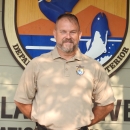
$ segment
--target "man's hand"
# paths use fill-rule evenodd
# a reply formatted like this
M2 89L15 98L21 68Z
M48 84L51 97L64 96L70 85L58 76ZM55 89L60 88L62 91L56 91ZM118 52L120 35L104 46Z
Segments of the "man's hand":
M23 104L16 101L15 102L16 105L22 113L28 118L31 119L31 116L32 104Z
M110 104L106 106L96 106L93 108L94 118L91 122L91 124L87 126L95 125L93 124L95 124L103 119L113 110L114 106L113 102L112 104Z

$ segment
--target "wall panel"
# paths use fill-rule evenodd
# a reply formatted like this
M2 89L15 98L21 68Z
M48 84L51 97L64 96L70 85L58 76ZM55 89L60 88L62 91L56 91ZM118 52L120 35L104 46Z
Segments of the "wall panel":
M8 102L12 102L13 100L13 98L15 94L15 92L17 88L18 82L11 83L7 82L9 83L0 83L0 97L6 96L6 100L7 98ZM129 95L130 90L130 86L128 87L122 87L118 86L116 87L112 87L116 100L122 100L121 103L123 106L124 104L124 100L129 100L130 98L130 93ZM117 102L118 101L115 101L115 106ZM16 80L18 81L17 78Z
M121 67L123 68L130 69L130 57L129 60Z
M2 0L0 0L0 13L2 10Z
M21 67L14 67L4 66L0 66L0 84L18 84L20 78L23 71Z
M111 80L111 85L117 87L115 86L120 86L124 87L122 86L126 87L130 87L130 78L129 77L130 73L130 69L127 69L123 68L121 69L117 72L116 73L114 76L112 76L110 80Z
M7 43L6 45L5 39L3 34L3 30L1 28L0 31L0 48L7 48Z
M30 120L25 118L22 113L19 112L14 103L15 102L10 102L4 97L6 96L2 97L1 96L0 108L4 108L0 110L0 127L7 127L5 128L12 127L17 127L15 128L22 127L22 128L29 127L34 128L35 124L36 123L31 122ZM115 105L114 112L113 110L114 116L113 118L110 113L108 116L104 119L106 120L101 121L97 124L89 128L95 130L95 129L102 130L127 130L129 129L125 129L123 128L128 128L129 124L130 125L128 121L124 121L127 119L123 117L124 113L129 113L125 111L124 110L124 106L125 108L126 106L122 105L120 105L120 108L118 112L118 115L115 114L117 110L117 105ZM128 118L130 115L130 114L128 114ZM128 106L127 107L129 107L130 105ZM2 113L4 114L1 114Z
M0 10L0 31L2 28L2 12Z
M10 66L1 66L0 69L0 83L5 83L6 85L9 81L9 84L13 83L17 84L15 83L18 83L19 79L20 78L23 71L24 70L20 67ZM114 75L111 79L111 85L114 87L118 86L123 87L130 87L130 83L129 85L130 81L129 78L130 77L126 76L130 74L130 69L121 69L120 71L115 74L117 75Z
M0 62L1 67L2 66L6 65L4 66L14 66L19 67L19 66L11 54L8 48L2 48L4 47L1 48L0 46L0 57L1 61ZM5 57L6 55L6 59Z

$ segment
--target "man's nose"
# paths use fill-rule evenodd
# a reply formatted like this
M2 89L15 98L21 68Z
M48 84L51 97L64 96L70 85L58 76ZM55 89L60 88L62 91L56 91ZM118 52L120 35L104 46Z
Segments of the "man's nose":
M66 32L66 38L70 38L71 36L69 31L67 34Z

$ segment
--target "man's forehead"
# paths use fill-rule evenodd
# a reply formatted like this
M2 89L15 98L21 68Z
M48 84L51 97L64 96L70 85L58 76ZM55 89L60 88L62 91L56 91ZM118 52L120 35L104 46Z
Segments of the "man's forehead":
M65 17L60 19L55 23L57 24L66 22L70 22L73 23L75 21L73 20Z
M56 22L56 28L58 26L59 28L59 25L63 25L63 27L65 23L66 24L68 22L72 24L72 25L76 25L78 28L78 23L73 19L65 17L60 19Z

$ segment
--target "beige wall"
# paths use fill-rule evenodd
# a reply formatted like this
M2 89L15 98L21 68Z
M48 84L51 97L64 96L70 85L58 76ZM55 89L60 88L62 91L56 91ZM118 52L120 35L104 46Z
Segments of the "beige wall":
M31 120L25 119L24 119L22 114L19 114L19 115L18 119L16 114L15 116L16 111L16 107L13 100L14 95L17 85L19 81L19 79L23 71L21 67L20 67L12 56L6 44L6 42L3 35L2 22L2 0L0 0L0 128L1 130L3 126L5 129L6 130L10 127L13 128L22 128L21 130L28 128L26 127L33 128L35 127L35 124L30 121ZM2 108L2 107L6 108L4 113L3 115L1 114ZM6 97L6 103L4 103L4 97ZM16 116L16 120L15 118ZM4 106L5 105L7 106Z
M23 71L19 65L16 62L10 53L7 46L3 35L2 24L2 0L0 0L0 129L3 127L7 130L9 127L16 128L26 129L27 127L32 128L34 128L34 123L27 119L24 119L22 114L21 113L17 119L16 111L16 107L13 101L13 97L19 81L21 75ZM116 121L111 121L110 115L107 116L105 120L106 121L102 121L96 125L90 128L92 130L129 130L129 127L130 123L124 120L123 115L124 117L124 100L130 100L130 58L125 65L112 77L111 78L112 87L116 98L117 100L121 100L121 107L119 111L118 120ZM116 110L117 103L116 101L115 104L115 108ZM6 97L6 104L4 100L5 98L3 97ZM5 113L2 116L1 111ZM130 112L128 115L129 115L130 118ZM2 109L3 106L3 111ZM16 116L16 120L15 118Z

